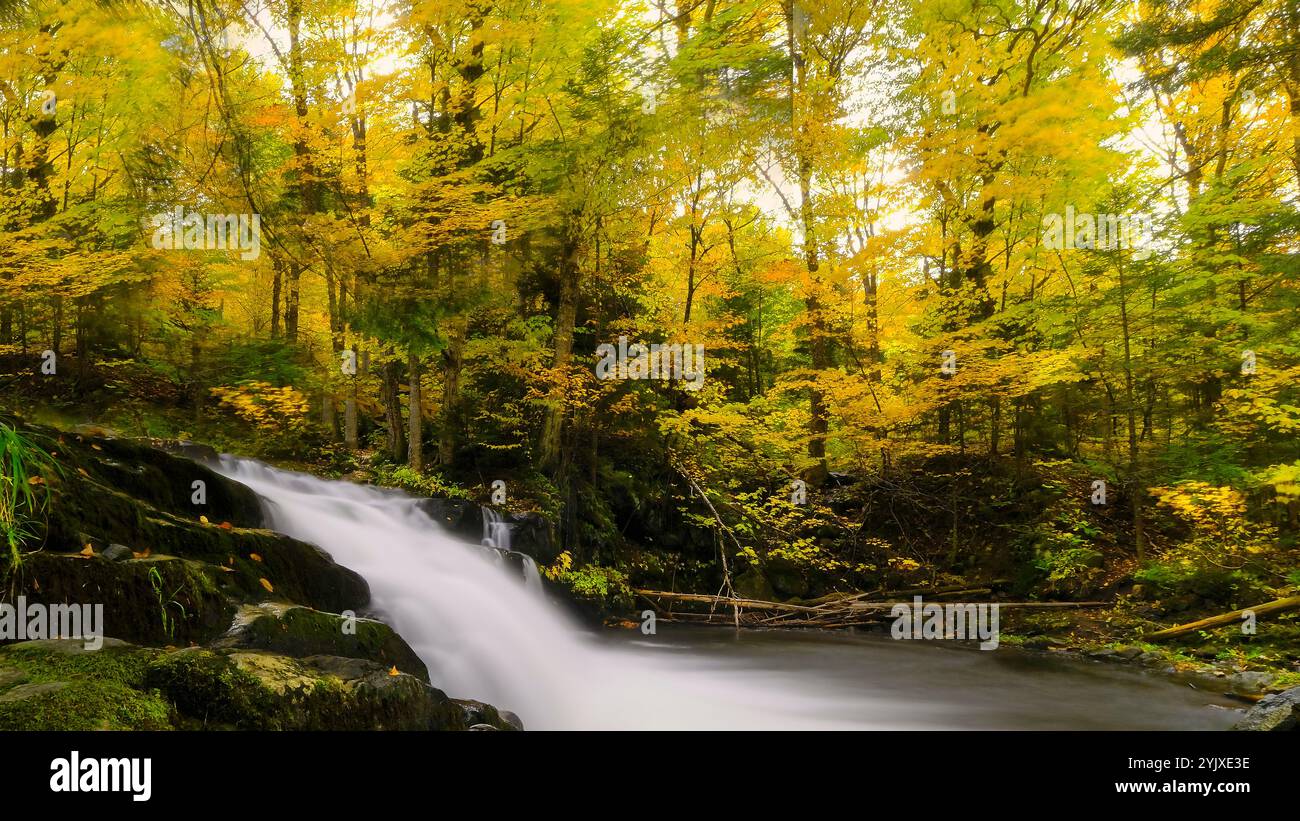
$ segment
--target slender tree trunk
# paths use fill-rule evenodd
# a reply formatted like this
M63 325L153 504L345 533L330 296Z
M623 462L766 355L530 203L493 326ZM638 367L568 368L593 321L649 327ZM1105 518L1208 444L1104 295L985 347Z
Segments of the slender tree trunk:
M410 354L408 359L409 399L409 456L408 463L410 468L418 472L423 470L422 416L421 405L421 389L422 365L416 354Z
M385 423L387 430L387 443L391 459L395 462L402 462L406 457L406 446L398 384L398 373L400 365L397 361L389 360L382 367L382 399L385 411Z
M1127 307L1127 297L1124 264L1121 260L1119 267L1119 290L1122 333L1123 337L1125 380L1125 391L1129 460L1129 475L1135 548L1139 564L1145 561L1145 544L1143 498L1146 492L1140 472L1137 424L1137 413L1132 361L1130 323Z
M572 363L572 350L580 283L578 214L570 214L566 223L560 270L560 293L554 337L554 371L563 379ZM562 443L565 418L565 392L561 384L551 389L547 402L546 413L539 449L539 461L545 468L553 471L567 460L563 458Z

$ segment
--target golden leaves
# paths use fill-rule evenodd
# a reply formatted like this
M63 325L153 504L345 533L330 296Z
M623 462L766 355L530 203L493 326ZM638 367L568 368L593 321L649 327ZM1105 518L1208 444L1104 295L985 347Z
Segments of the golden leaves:
M263 577L259 578L259 582L267 591L272 593L274 592L274 588L271 582Z

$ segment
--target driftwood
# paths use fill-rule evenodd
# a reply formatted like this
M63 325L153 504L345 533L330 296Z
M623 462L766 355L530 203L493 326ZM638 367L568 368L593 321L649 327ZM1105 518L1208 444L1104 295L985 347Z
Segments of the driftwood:
M1249 613L1259 616L1281 613L1300 609L1300 595L1276 600L1249 608L1244 608L1227 613L1164 629L1144 636L1144 640L1157 641L1175 637L1200 630L1241 623L1242 617Z
M912 600L866 601L862 599L873 594L865 593L822 600L817 606L800 605L762 600L665 591L635 590L636 594L649 601L662 612L658 617L666 622L677 620L710 623L730 622L737 625L769 627L836 628L874 624L890 618L892 609L897 605L913 605ZM983 602L1004 608L1035 609L1105 607L1109 602ZM709 604L710 613L676 612L663 612L660 603ZM927 591L930 596L964 593L983 596L991 593L988 587L967 587ZM730 619L713 611L720 606L731 609ZM920 594L926 591L906 591Z

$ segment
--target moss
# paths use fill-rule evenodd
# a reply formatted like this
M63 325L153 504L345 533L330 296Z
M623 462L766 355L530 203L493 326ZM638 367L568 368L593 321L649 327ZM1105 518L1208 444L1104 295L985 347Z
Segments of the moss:
M82 642L74 640L35 641L12 645L0 651L0 666L22 673L21 683L12 676L6 677L9 683L0 694L0 730L154 730L171 728L170 707L161 696L144 688L145 669L157 651L138 648L109 639L100 650L87 650Z
M103 604L104 610L103 632L139 644L165 645L207 641L222 634L228 627L235 608L227 599L240 593L236 587L229 594L223 587L227 574L214 565L164 556L114 562L101 559L36 552L13 574L8 585L15 595L23 594L30 603L59 604Z
M389 666L394 666L425 681L429 681L429 673L422 660L391 627L379 621L358 618L352 619L303 607L263 605L256 607L245 607L239 617L247 621L231 643L296 656L329 655L365 659Z
M252 729L273 729L263 726L258 718L274 709L272 694L263 690L256 678L238 668L226 655L199 649L187 649L168 654L150 665L146 674L148 686L161 690L172 702L184 718L184 723L204 727L224 725Z
M363 660L321 655L296 659L270 653L215 651L194 648L167 654L149 667L148 684L163 691L182 715L182 727L229 727L254 730L464 729L462 713L445 695L410 675L392 675L386 667Z
M91 678L136 687L144 686L146 667L160 651L146 648L138 648L113 639L104 639L104 645L98 650L86 650L83 642L76 640L54 640L25 642L0 649L0 664L21 670L32 681L64 680L71 678Z
M115 681L78 680L70 682L60 688L16 700L8 700L0 695L0 730L49 730L72 731L103 730L162 730L171 728L169 706L158 694L140 691Z

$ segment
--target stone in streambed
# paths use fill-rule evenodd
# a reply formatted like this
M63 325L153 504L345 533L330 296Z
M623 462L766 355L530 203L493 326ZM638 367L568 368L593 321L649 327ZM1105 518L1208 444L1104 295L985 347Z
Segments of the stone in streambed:
M500 710L489 704L473 700L455 698L454 702L462 709L465 721L470 729L483 728L497 730L511 730L522 731L524 727L522 722L516 714L507 710Z
M360 659L331 656L312 656L300 659L259 651L216 651L190 647L159 658L148 670L148 684L164 692L184 717L183 726L271 730L462 730L467 727L461 709L443 693L410 674L392 674L390 667Z
M1300 687L1295 687L1280 693L1276 693L1265 697L1255 704L1233 728L1237 730L1260 731L1300 731Z
M133 552L128 546L115 543L110 545L99 554L100 558L110 561L121 561L132 558Z
M368 660L412 675L426 682L430 681L429 672L424 663L409 645L387 624L376 620L338 615L295 605L273 602L264 602L256 605L246 605L240 608L228 633L213 643L213 647L261 649L292 656L339 656Z

